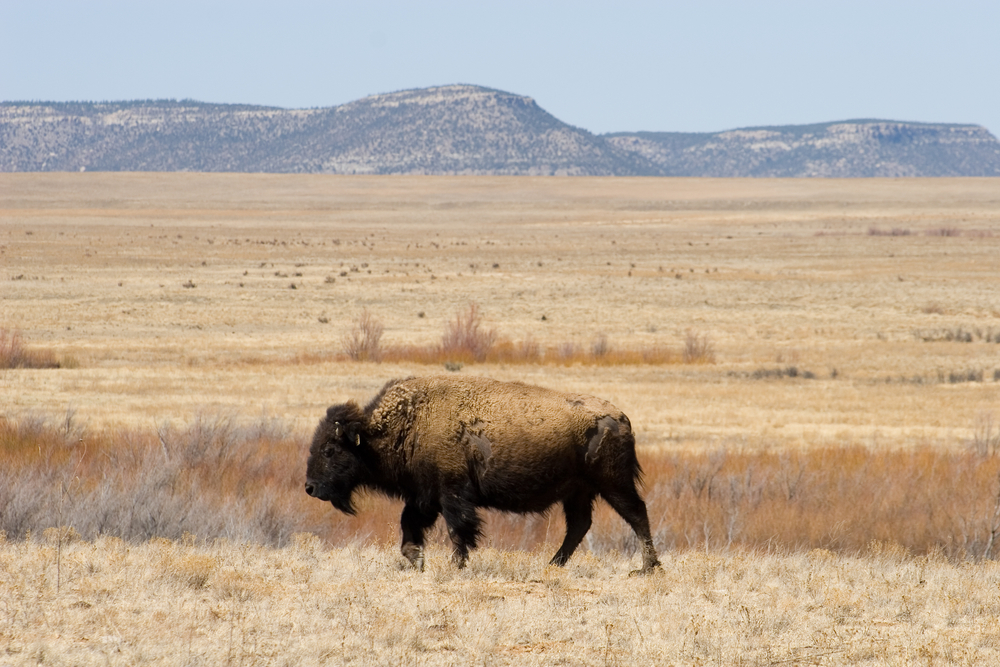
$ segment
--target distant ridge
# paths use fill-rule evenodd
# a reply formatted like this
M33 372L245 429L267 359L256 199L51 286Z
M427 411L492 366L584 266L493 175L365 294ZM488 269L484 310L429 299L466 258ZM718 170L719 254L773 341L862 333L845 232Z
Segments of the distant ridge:
M125 102L0 102L0 171L212 171L277 173L698 176L1000 176L1000 142L982 126L859 120L799 126L747 128L715 133L634 132L596 135L558 120L527 97L473 85L453 85L375 95L335 107L295 110L249 105L210 104L188 100L152 100Z
M1000 142L984 128L976 125L940 124L864 119L796 126L745 128L715 133L618 133L603 135L613 145L642 156L654 163L663 176L819 177L995 176L1000 176Z

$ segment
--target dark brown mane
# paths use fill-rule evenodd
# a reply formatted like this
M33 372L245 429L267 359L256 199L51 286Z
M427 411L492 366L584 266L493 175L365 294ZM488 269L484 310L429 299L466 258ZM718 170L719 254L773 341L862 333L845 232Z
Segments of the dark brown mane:
M331 424L337 422L342 424L355 423L360 423L365 420L365 416L357 404L354 400L349 402L328 408L326 415L326 421Z

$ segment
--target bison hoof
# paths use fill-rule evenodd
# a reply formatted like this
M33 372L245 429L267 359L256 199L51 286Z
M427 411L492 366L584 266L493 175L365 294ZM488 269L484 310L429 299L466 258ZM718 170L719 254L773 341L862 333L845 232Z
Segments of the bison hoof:
M422 548L414 545L406 545L401 550L402 553L417 571L423 572L425 564L424 553Z
M663 569L659 562L650 566L646 566L641 569L631 571L629 574L630 577L651 575L664 573Z

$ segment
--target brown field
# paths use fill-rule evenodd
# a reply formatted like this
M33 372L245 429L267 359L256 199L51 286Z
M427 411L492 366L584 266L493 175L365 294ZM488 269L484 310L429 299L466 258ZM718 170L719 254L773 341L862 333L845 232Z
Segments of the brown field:
M0 664L628 664L985 664L1000 658L997 618L1000 491L1000 186L996 179L796 180L378 177L169 174L0 174L0 361L19 345L26 361L0 372L0 530L0 648ZM628 413L637 434L654 534L664 552L665 575L640 581L625 578L633 548L622 521L606 510L564 572L543 567L559 538L560 517L489 517L486 545L462 572L449 571L441 531L425 575L400 570L395 547L398 504L370 497L358 519L346 519L300 493L305 441L328 404L368 399L388 378L434 372L476 373L600 395ZM499 341L484 363L438 350L447 326L474 304ZM344 343L365 311L384 327L382 363L349 361Z

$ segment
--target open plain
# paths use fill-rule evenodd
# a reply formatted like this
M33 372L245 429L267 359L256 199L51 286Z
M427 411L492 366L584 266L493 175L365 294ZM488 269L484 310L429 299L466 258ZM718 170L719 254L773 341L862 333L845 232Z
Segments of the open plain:
M8 541L0 543L0 644L0 664L626 664L634 657L647 664L986 664L1000 659L995 537L1000 533L1000 190L996 179L781 180L468 177L385 177L84 173L0 175L0 328L54 359L60 367L0 369L1 486L29 478L52 501L11 529L10 518L30 494L0 493ZM551 517L495 517L487 526L487 545L461 574L448 570L443 548L424 575L398 570L396 504L367 499L357 520L298 495L309 433L328 405L350 398L365 402L390 377L450 372L481 374L602 396L617 404L632 420L646 474L647 498L666 573L643 581L625 579L630 549L624 524L605 511L566 571L543 567L559 536ZM202 534L182 522L149 532L168 540L114 542L96 519L65 520L104 486L130 488L119 471L146 468L155 453L174 463L193 423L224 431L236 423L268 424L269 469L254 463L264 496L222 473L171 483L220 505L231 495L263 517L270 503L300 517L295 529L322 535L317 543L289 529L261 539L228 525ZM527 358L443 364L404 352L438 346L446 326L472 303L504 345L538 351ZM344 342L366 310L384 326L382 346L398 350L381 363L352 361ZM908 543L892 527L937 525L941 531ZM907 474L890 494L864 480L891 477L905 465ZM44 451L55 472L26 475ZM831 490L804 509L798 502L823 483ZM209 470L202 453L188 467ZM965 497L960 509L935 503ZM870 496L848 485L862 480Z
M618 403L634 421L643 446L689 446L730 438L777 446L806 446L829 442L897 444L958 442L971 435L977 414L997 410L1000 324L1000 192L994 179L824 180L602 179L287 176L168 174L4 174L0 183L0 323L72 363L73 368L3 373L4 410L62 412L70 405L91 424L147 424L213 410L265 411L309 428L331 401L368 398L390 377L444 370L403 363L384 365L343 363L342 339L364 308L384 322L384 344L435 343L454 314L472 301L499 335L555 349L569 345L588 349L602 336L609 347L682 349L688 331L710 338L715 363L620 367L584 364L472 366L462 370L598 394ZM785 382L754 379L754 371L793 368L816 377ZM982 382L948 382L970 371L983 373Z

